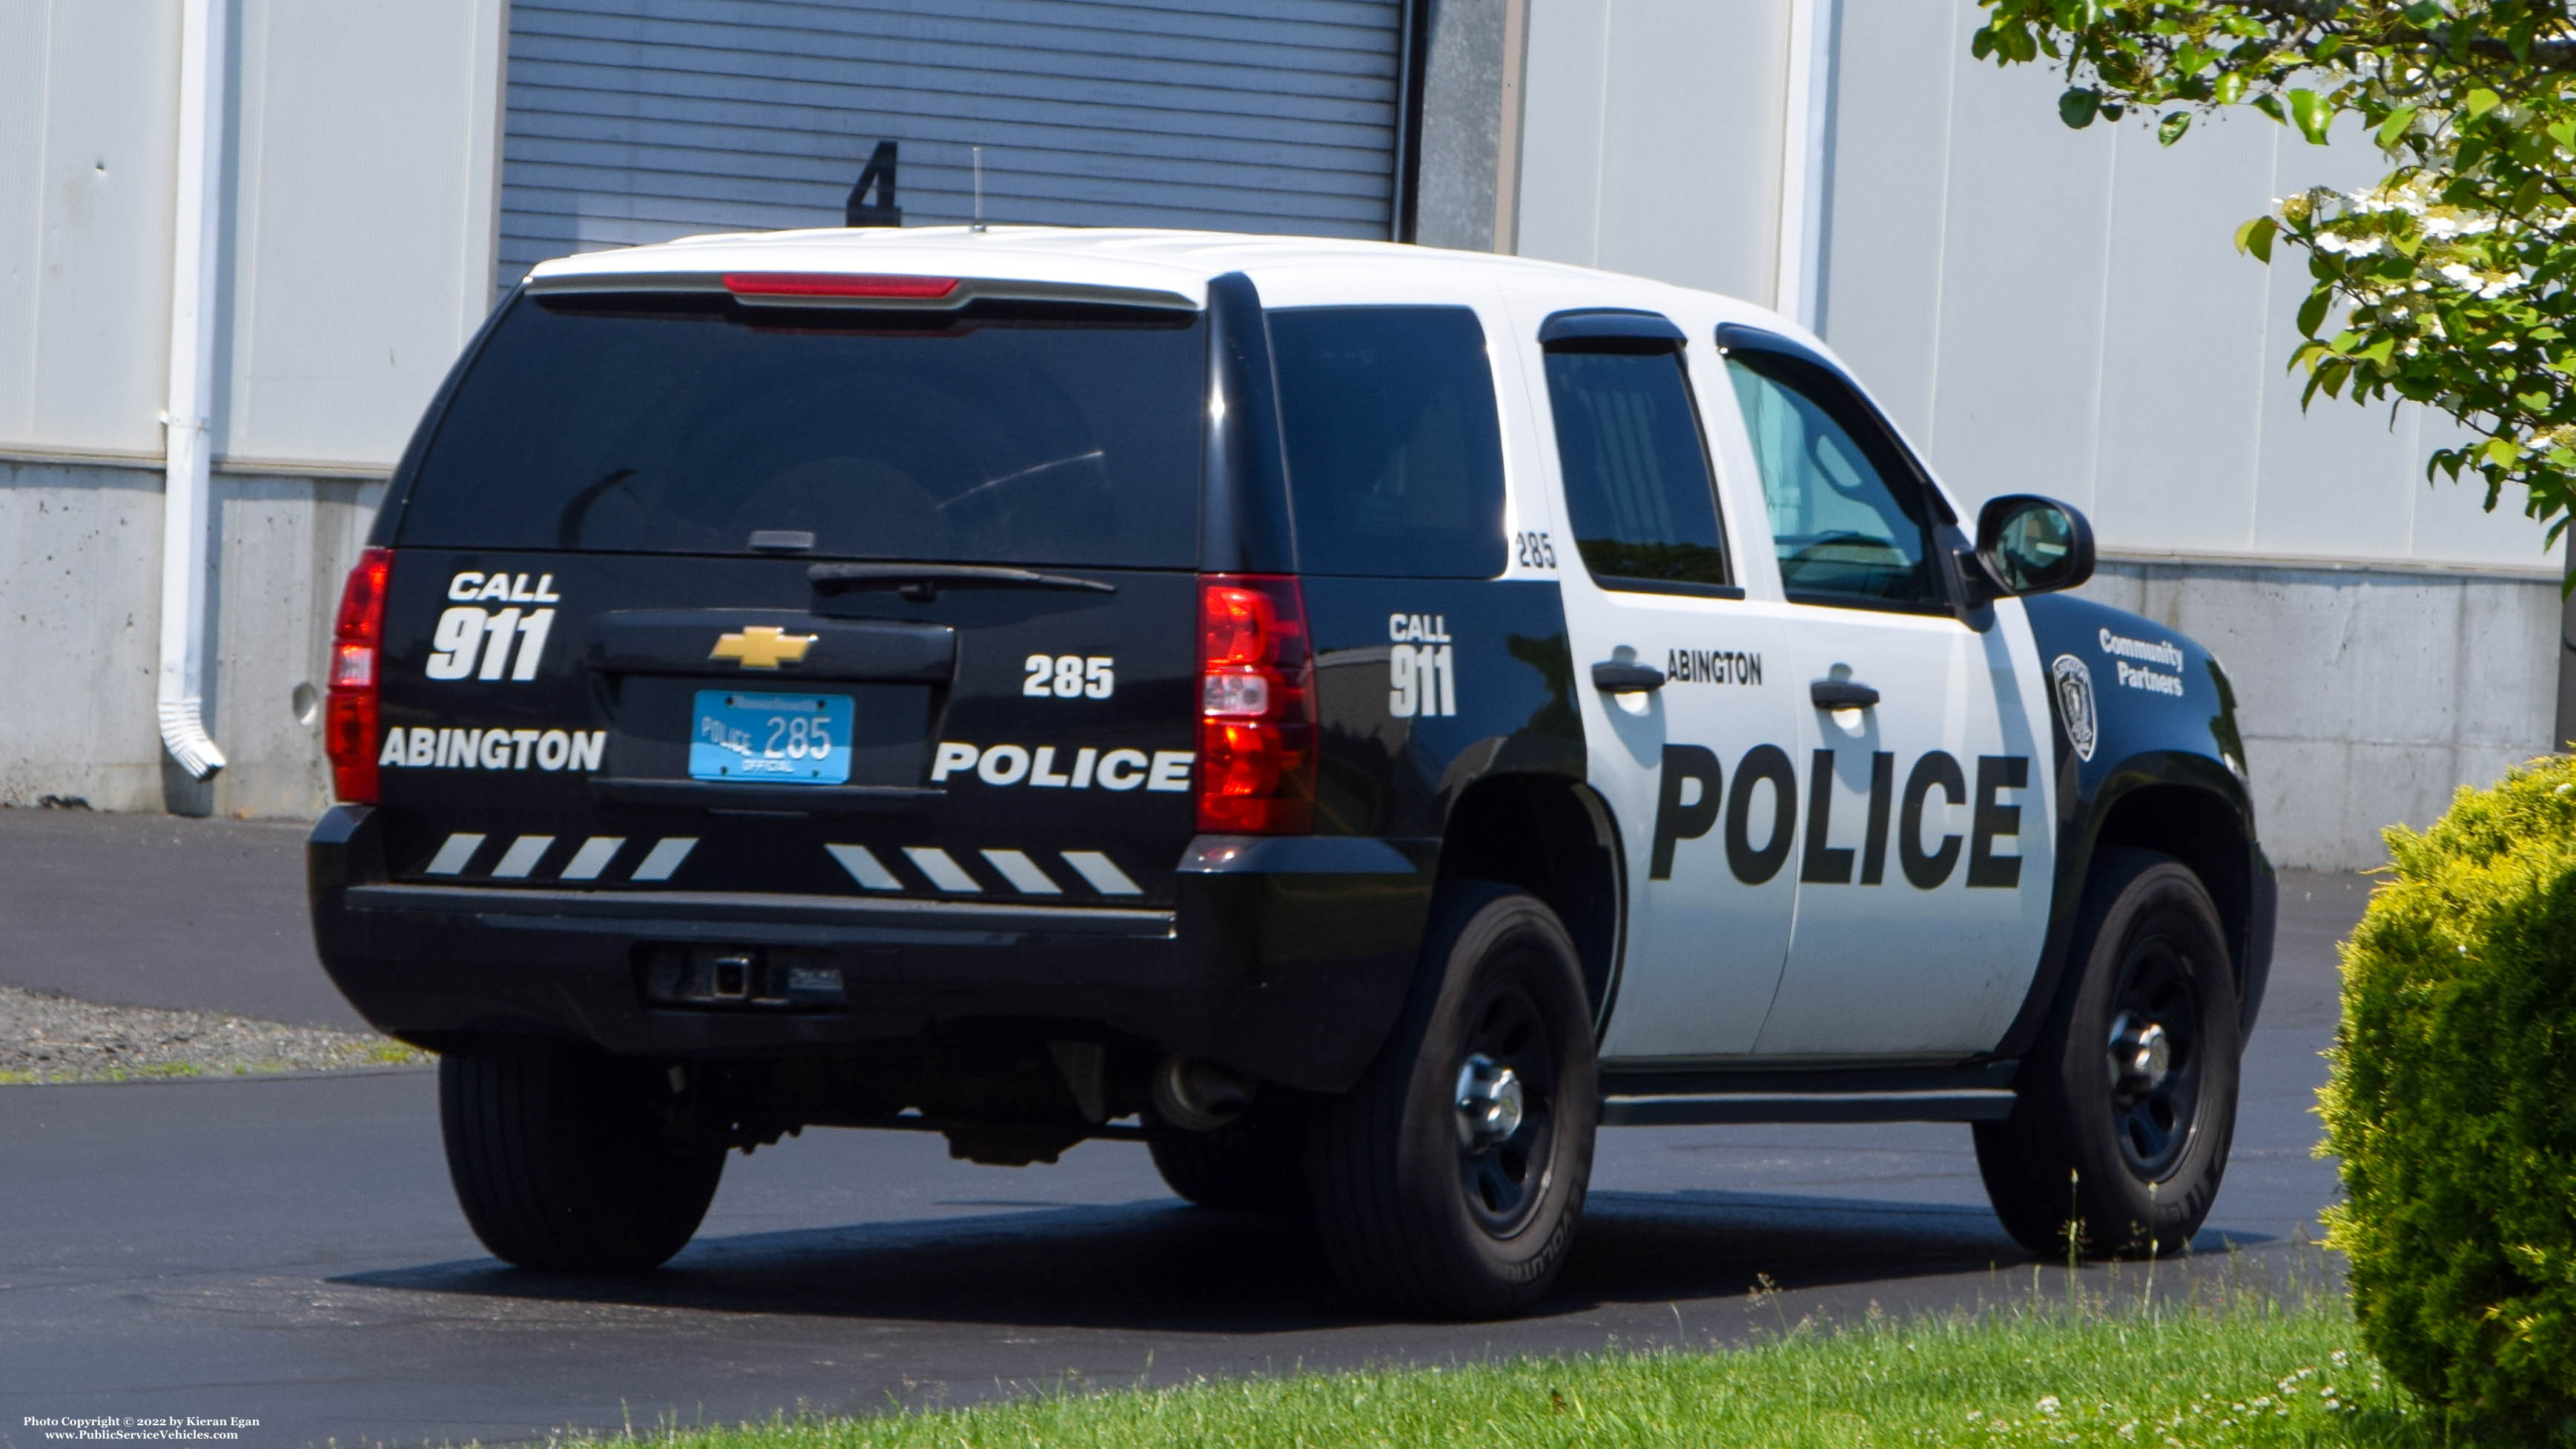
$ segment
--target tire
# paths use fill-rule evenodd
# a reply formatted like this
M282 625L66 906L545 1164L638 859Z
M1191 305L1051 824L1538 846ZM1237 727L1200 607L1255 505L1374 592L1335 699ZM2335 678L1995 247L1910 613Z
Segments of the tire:
M2219 916L2199 878L2169 856L2123 848L2095 862L2070 946L2071 979L2021 1071L2013 1115L1974 1128L1978 1162L1992 1204L2009 1232L2035 1255L2102 1257L2173 1254L2186 1246L2209 1213L2226 1168L2238 1096L2241 1046L2232 962ZM2162 1061L2147 1059L2155 1047L2149 1027L2162 1032Z
M1257 1213L1303 1213L1308 1207L1300 1138L1294 1124L1255 1108L1241 1119L1211 1131L1195 1132L1172 1126L1150 1111L1145 1116L1145 1134L1151 1157L1162 1179L1176 1195L1196 1206L1215 1211Z
M561 1270L636 1270L661 1265L689 1242L713 1197L723 1167L722 1146L677 1146L666 1135L668 1086L659 1068L588 1051L532 1050L523 1054L450 1054L440 1060L441 1117L448 1165L460 1204L477 1238L496 1256L521 1268Z
M1526 1310L1546 1296L1570 1249L1588 1185L1599 1102L1591 1013L1574 946L1555 914L1539 900L1498 885L1475 883L1450 888L1435 909L1414 991L1399 1028L1353 1090L1322 1105L1310 1122L1307 1163L1316 1224L1328 1258L1346 1289L1371 1309L1400 1316L1445 1319L1495 1318ZM1460 1102L1472 1070L1480 1094L1496 1107L1476 1137ZM1519 1086L1521 1110L1513 1121L1500 1068Z

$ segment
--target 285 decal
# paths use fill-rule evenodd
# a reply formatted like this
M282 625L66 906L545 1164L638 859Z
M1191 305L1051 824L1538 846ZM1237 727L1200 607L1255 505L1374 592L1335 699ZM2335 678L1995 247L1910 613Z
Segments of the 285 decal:
M1040 653L1028 655L1023 664L1025 675L1021 692L1025 697L1084 698L1098 700L1112 698L1115 688L1114 658L1110 656L1052 655Z

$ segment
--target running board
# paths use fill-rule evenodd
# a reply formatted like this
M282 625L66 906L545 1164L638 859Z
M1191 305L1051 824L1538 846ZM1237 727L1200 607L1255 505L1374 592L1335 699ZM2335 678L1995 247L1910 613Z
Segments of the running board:
M1881 1092L1738 1092L1706 1094L1604 1097L1598 1118L1604 1126L1774 1123L1963 1122L2000 1120L2010 1115L2017 1095L2010 1088Z

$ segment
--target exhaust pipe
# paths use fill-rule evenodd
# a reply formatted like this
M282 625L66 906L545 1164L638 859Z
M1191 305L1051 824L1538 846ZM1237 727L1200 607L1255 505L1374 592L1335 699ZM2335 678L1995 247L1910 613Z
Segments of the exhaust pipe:
M1164 1059L1152 1076L1152 1100L1159 1115L1172 1125L1193 1132L1213 1131L1238 1119L1250 1105L1257 1087L1256 1078L1206 1061L1173 1057Z

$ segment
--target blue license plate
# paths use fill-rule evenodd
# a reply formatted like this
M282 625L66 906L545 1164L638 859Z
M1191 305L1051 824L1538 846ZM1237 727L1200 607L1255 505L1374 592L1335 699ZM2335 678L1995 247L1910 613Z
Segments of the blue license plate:
M692 779L807 784L840 784L848 782L854 709L852 697L704 690L696 692L688 768Z

